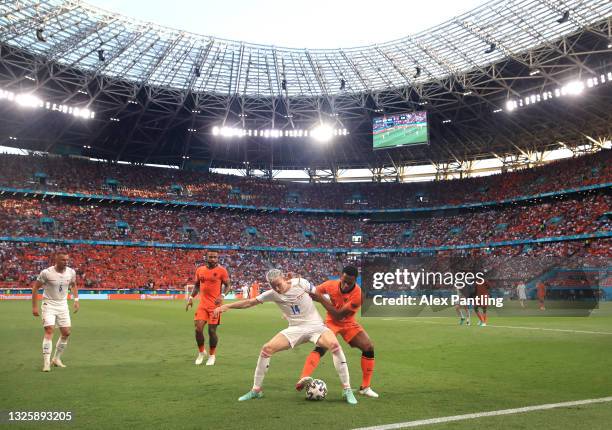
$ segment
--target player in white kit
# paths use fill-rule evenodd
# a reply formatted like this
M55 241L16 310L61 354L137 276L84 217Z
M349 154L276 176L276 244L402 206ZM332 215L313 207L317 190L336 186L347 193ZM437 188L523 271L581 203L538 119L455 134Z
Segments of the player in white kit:
M527 299L526 292L526 286L524 282L520 281L516 287L518 299L520 300L521 307L525 309L525 300Z
M76 273L72 268L67 267L68 259L67 253L59 252L55 255L55 265L41 271L32 288L32 312L35 317L39 317L38 296L39 289L43 287L42 316L44 335L42 346L43 352L43 372L49 372L52 364L57 367L67 367L61 362L61 357L67 346L68 338L70 336L71 322L67 300L68 291L71 290L74 300L74 313L79 310L78 290L76 284ZM53 333L55 326L59 327L61 335L57 342L54 357L51 361Z
M293 348L303 343L311 342L332 352L333 362L343 387L343 396L349 404L356 404L357 401L350 387L349 374L345 356L341 347L332 331L324 325L323 321L309 293L314 293L316 289L306 280L302 278L285 278L280 270L272 269L265 275L272 288L254 298L223 305L215 309L215 316L230 309L246 309L267 302L274 302L281 310L288 321L289 327L281 331L263 346L258 361L254 376L254 382L251 390L237 400L242 401L263 397L262 385L271 357L274 353Z
M250 287L249 286L246 282L242 287L241 291L242 293L242 298L244 299L249 298Z

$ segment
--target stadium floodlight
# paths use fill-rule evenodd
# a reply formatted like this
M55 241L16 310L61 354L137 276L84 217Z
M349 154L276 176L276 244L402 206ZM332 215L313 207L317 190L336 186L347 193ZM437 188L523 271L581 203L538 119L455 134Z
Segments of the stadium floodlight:
M561 94L564 95L577 95L581 93L584 89L584 83L580 81L572 81L561 88Z
M47 41L45 35L44 36L44 31L45 31L43 27L38 27L40 28L36 29L36 36L37 40L41 42L45 42Z
M97 52L99 61L104 62L106 61L104 54L104 50L103 49L99 49Z
M43 101L39 98L31 94L20 94L15 97L15 102L19 105L23 107L33 108L38 107L44 107Z
M531 76L533 76L541 73L542 72L538 69L534 69L529 72L530 77Z
M213 136L218 136L220 133L220 128L218 126L214 126L212 129L212 132Z
M506 103L506 109L509 111L514 111L512 110L516 109L516 102L512 100L508 100Z
M330 141L332 138L334 129L330 125L326 124L320 124L311 130L310 135L317 141L323 143Z
M487 48L484 52L485 54L489 54L495 51L496 49L496 44L494 43L490 43L489 48Z
M571 11L567 10L563 13L562 17L557 20L557 23L562 24L568 21L569 21L570 16L570 12Z

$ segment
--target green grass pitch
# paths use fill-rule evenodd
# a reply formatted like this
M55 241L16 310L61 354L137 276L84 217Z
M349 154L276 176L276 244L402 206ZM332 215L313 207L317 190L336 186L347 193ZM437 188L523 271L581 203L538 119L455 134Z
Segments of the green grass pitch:
M0 302L0 335L3 361L0 371L0 410L72 410L75 418L71 424L9 424L7 428L138 429L231 429L279 429L298 428L343 429L543 404L612 396L612 319L609 315L580 318L490 318L491 327L458 326L455 318L408 318L402 319L362 318L362 322L375 344L377 364L372 386L382 395L379 399L363 399L354 408L340 400L341 392L330 355L325 355L315 376L326 380L330 392L323 402L308 402L293 387L311 345L274 355L264 386L265 398L239 404L236 398L248 391L261 345L287 324L273 303L246 310L234 310L223 315L216 367L196 367L193 363L196 353L193 336L192 312L185 313L182 302L99 302L83 301L80 313L73 315L73 334L63 360L70 367L41 373L41 321L31 316L29 302ZM429 429L607 429L612 421L612 404L605 403L498 417L483 418L423 427ZM360 353L345 346L354 387L361 381ZM585 333L521 329L517 327L581 330L601 333Z
M428 135L427 126L413 126L415 127L393 129L387 132L380 133L373 136L373 145L374 149L386 148L404 145L427 143Z

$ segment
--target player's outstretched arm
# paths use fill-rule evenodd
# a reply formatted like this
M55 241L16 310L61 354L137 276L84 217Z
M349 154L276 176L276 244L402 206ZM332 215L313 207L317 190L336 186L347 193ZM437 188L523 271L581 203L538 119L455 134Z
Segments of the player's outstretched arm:
M223 305L215 308L214 313L215 318L220 314L230 309L244 309L252 307L257 305L261 303L256 298L247 299L238 301L228 304Z
M41 287L42 287L42 283L40 281L36 280L33 284L32 289L32 312L33 316L37 317L39 316L38 301L38 293Z

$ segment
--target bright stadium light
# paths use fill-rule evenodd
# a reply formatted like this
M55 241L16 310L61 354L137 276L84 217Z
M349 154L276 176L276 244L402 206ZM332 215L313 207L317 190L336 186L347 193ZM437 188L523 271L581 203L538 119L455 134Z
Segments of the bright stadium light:
M573 80L562 86L546 91L540 93L536 93L524 96L516 100L508 100L506 103L506 110L511 111L520 107L526 106L557 98L568 96L576 96L582 94L587 89L591 89L601 84L612 82L612 72L604 72L599 77L591 77L584 80Z
M562 87L561 92L564 96L565 94L572 95L577 95L581 93L584 89L584 83L580 81L573 81Z
M10 91L0 89L0 100L7 100L16 103L18 106L26 108L44 108L48 110L55 111L81 118L88 119L92 119L95 117L95 113L89 109L66 105L60 105L43 100L33 94L29 93L16 94Z
M334 129L330 125L326 124L322 124L317 126L311 130L311 135L316 141L324 143L330 141L332 138Z
M15 97L16 102L19 106L33 108L36 107L44 107L43 101L39 98L31 94L20 94Z
M291 138L314 137L321 141L329 140L326 136L349 136L349 131L345 128L336 128L326 125L322 125L311 130L295 129L263 129L259 130L255 129L248 129L220 126L213 126L211 132L213 136L221 136L226 138L251 136L276 139L283 138ZM196 129L188 129L188 131L196 132Z

